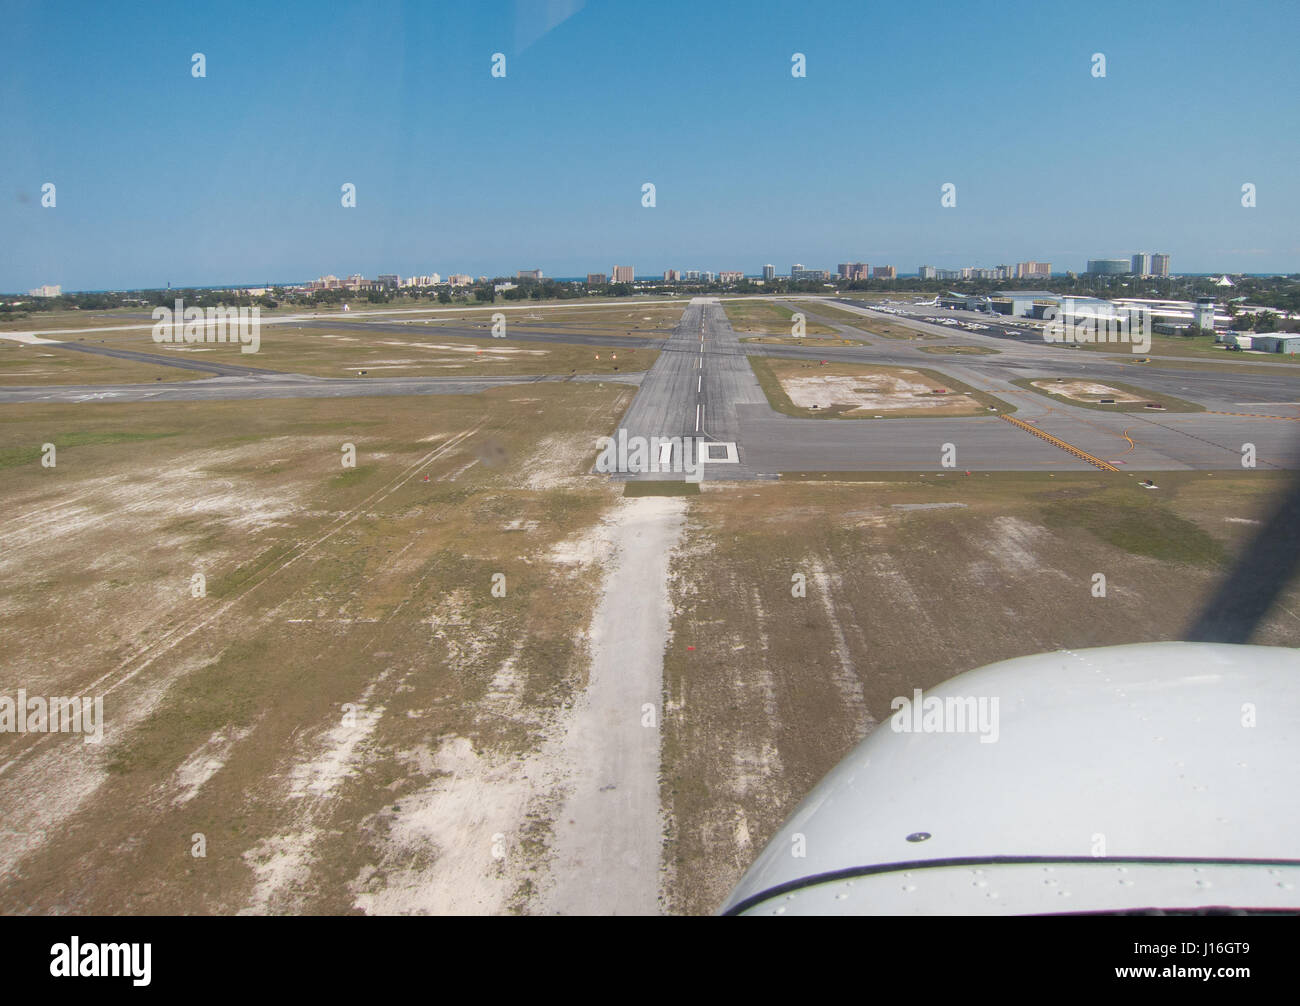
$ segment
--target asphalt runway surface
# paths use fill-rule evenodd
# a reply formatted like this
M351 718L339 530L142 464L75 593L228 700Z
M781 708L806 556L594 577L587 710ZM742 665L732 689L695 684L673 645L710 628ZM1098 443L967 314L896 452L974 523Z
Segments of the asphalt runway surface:
M669 471L633 472L632 477L654 479L680 478L683 465L693 467L698 456L710 457L709 444L720 447L728 460L705 461L703 478L730 479L754 477L741 446L740 410L749 406L767 409L766 400L736 334L718 301L700 297L688 306L670 338L661 344L659 357L643 379L635 397L619 428L631 437L691 440L693 453L683 459L677 447L671 447ZM653 458L652 468L659 468L657 457Z

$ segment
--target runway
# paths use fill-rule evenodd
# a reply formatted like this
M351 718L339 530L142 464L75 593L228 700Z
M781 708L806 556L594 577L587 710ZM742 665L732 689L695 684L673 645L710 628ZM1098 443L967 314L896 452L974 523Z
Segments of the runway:
M699 297L688 306L669 340L661 346L659 358L646 374L619 428L631 437L691 440L698 456L700 443L704 443L704 458L716 453L718 460L706 460L704 478L725 479L752 478L759 474L748 464L741 440L739 410L749 406L767 409L766 400L737 337L717 300ZM632 472L629 477L641 479L681 479L675 471ZM680 469L680 458L674 446L672 457Z

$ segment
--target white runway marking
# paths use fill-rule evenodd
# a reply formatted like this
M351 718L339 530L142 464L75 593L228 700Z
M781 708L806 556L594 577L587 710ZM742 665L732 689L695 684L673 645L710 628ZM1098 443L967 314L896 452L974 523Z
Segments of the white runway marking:
M707 448L699 457L700 463L739 463L738 451L735 442L715 442L708 444Z
M698 433L700 429L702 405L697 404L697 413L695 429Z

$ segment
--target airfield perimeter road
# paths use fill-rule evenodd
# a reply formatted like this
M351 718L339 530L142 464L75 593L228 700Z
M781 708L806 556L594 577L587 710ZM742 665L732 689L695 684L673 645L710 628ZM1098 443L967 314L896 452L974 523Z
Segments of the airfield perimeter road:
M1300 368L1262 361L1238 373L1229 358L1210 367L1164 356L1138 366L1103 355L940 326L929 320L926 308L909 306L907 315L879 313L843 300L825 301L831 310L823 317L811 307L795 308L865 345L826 347L741 343L717 298L696 298L688 305L669 338L595 336L537 323L519 325L511 339L583 345L611 343L660 349L656 363L644 374L498 377L322 378L90 344L39 340L45 346L195 370L217 376L180 383L0 388L0 402L179 401L477 393L485 388L542 381L587 380L641 384L619 428L647 438L703 437L734 461L709 461L704 470L708 479L772 477L783 471L939 470L942 446L954 444L960 470L1087 470L1091 463L997 416L872 420L796 419L770 409L746 358L750 355L931 369L1015 405L1015 417L1106 464L1137 470L1228 469L1240 467L1244 445L1253 443L1260 468L1300 468ZM1202 405L1206 412L1107 412L1075 406L1013 384L1014 380L1056 377L1125 382ZM417 334L420 321L396 321L391 315L373 320L295 318L302 325ZM870 332L872 318L938 337L917 340L887 339ZM462 326L429 330L429 335L490 339L487 329ZM996 350L996 354L955 356L920 351L941 346L970 346ZM846 324L834 312L845 311L866 318L867 332ZM774 298L808 303L812 297Z

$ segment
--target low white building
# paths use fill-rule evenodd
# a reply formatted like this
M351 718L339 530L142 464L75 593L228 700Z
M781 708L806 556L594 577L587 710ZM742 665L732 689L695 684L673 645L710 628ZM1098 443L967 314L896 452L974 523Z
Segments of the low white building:
M1281 353L1290 355L1300 352L1300 334L1292 333L1270 333L1253 335L1252 348L1260 351Z

